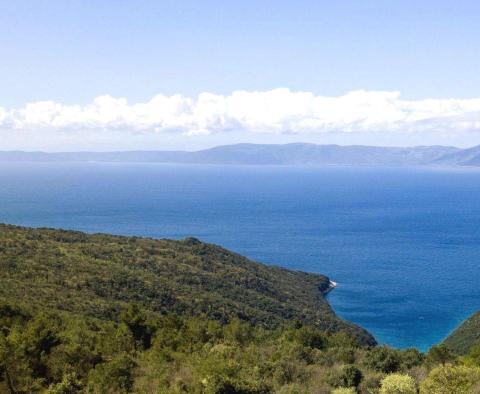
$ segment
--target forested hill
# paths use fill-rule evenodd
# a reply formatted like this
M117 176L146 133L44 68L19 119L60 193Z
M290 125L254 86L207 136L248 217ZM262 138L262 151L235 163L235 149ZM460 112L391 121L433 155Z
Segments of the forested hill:
M362 329L337 318L323 297L330 283L326 276L297 272L259 264L217 246L203 243L192 238L181 241L147 239L44 229L29 229L0 224L0 393L19 394L125 394L129 393L226 394L400 394L473 394L480 386L480 347L474 347L464 356L458 357L444 344L432 347L426 356L414 349L398 350L383 346L364 346L374 343L374 339Z
M331 332L346 331L354 335L364 344L375 344L374 338L361 328L338 318L324 299L324 293L329 289L329 279L321 275L304 273L256 263L220 247L191 238L180 241L127 237L99 234L91 235L79 232L45 229L33 229L0 224L0 299L7 301L21 301L32 306L45 307L103 319L114 319L127 304L138 303L147 310L162 313L174 313L190 316L203 316L224 322L236 318L266 327L274 327L297 320Z
M451 349L458 354L466 354L472 347L480 345L480 311L474 314L460 325L454 332L450 334L444 342Z

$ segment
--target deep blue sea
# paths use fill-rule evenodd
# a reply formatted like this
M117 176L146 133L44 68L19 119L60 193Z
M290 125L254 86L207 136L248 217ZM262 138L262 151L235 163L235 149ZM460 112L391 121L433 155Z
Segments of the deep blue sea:
M191 236L222 245L258 261L300 270L326 274L339 285L327 298L339 315L368 329L380 342L400 347L416 347L422 350L441 340L460 322L480 307L480 170L464 169L459 170L331 167L325 168L250 166L199 166L144 164L0 163L0 221L27 226L41 226L176 239Z

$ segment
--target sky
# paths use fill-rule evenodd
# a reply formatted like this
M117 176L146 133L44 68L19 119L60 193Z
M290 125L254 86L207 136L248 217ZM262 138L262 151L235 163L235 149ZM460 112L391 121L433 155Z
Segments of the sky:
M303 142L397 146L432 145L474 146L480 141L480 1L391 1L387 0L291 1L215 1L29 0L0 0L0 150L38 150L53 151L153 149L200 149L216 145L242 142L273 143Z

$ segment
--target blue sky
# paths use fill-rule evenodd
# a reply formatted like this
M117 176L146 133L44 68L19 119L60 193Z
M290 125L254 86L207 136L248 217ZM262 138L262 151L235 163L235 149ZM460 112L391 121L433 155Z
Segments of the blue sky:
M30 149L61 150L82 149L171 148L184 147L193 149L228 142L282 142L299 141L404 145L435 142L469 146L480 142L480 109L472 99L480 97L480 3L475 1L113 1L0 0L0 134L4 141L0 149ZM126 98L128 105L148 102L158 95L169 97L175 94L194 102L176 104L175 114L195 111L198 95L207 92L227 99L235 91L268 92L287 87L291 93L308 91L314 97L340 98L352 92L399 92L399 97L382 99L389 102L399 100L402 113L414 111L416 116L393 116L388 119L368 119L359 126L359 117L347 116L348 120L328 117L324 114L305 115L314 104L306 100L309 110L298 110L287 119L279 114L260 119L230 103L225 116L224 101L214 100L218 108L201 119L189 120L187 125L162 118L146 121L138 115L119 115L119 104L112 101L108 106L116 108L114 121L95 121L84 113L66 121L70 106L92 106L96 98L108 95L112 99ZM27 122L23 111L27 105L45 101L57 103L49 119L38 121L38 105ZM296 105L298 96L283 97L280 107ZM353 111L379 97L363 95ZM426 99L440 100L425 113L424 104L418 104ZM265 104L273 95L264 95L258 100ZM163 112L157 105L149 111ZM446 108L445 114L439 113L438 107ZM299 114L309 119L299 122ZM461 100L452 104L444 99ZM369 111L382 110L383 104ZM113 119L110 112L102 118ZM257 129L254 134L245 129Z

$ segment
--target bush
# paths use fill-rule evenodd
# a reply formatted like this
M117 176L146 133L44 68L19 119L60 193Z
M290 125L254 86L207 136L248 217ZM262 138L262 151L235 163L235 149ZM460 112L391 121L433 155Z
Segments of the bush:
M342 368L344 369L343 370L341 376L343 382L342 386L345 387L358 387L362 380L363 376L362 372L356 367L353 365L347 365Z
M353 388L337 388L332 391L332 394L356 394L356 390Z
M380 372L371 371L367 371L369 372L366 372L362 381L358 389L359 389L360 393L378 393L378 392L382 378L383 380L384 374Z
M152 334L152 328L148 325L146 313L139 305L135 304L130 304L127 309L120 313L119 320L127 326L131 332L137 344L139 344L143 349L147 349L151 346Z
M472 394L475 386L480 380L480 368L476 367L460 366L447 365L443 366L440 366L432 370L421 385L420 394Z
M278 394L309 394L308 390L304 387L298 384L289 384L291 385L286 385L281 387L278 391L275 392Z
M462 362L467 365L472 366L480 366L480 345L474 345L469 351L467 355L462 358Z
M81 382L78 379L74 373L66 373L63 377L62 381L56 384L52 384L47 391L46 394L73 394L81 392L82 386Z
M120 356L111 361L97 365L95 369L90 372L88 386L88 392L97 394L118 393L127 393L131 391L134 382L133 373L134 363L128 356L124 355L125 356Z
M392 373L397 372L400 368L401 364L401 360L398 351L384 346L373 349L369 352L365 361L366 366L379 372L388 373Z
M381 382L380 394L416 394L417 392L415 381L412 377L408 375L396 374L391 374L384 378Z
M363 377L362 372L358 368L353 365L346 365L339 370L332 372L328 380L331 385L335 387L358 387Z
M402 370L408 370L417 366L422 365L425 359L425 356L416 349L408 349L401 352L400 351L401 366Z
M272 391L267 385L263 384L254 384L246 382L239 381L228 377L221 376L217 376L213 378L205 381L203 393L208 394L270 394Z
M296 331L296 339L301 345L305 347L309 347L315 349L324 349L326 344L325 334L311 327L306 326L301 328Z

